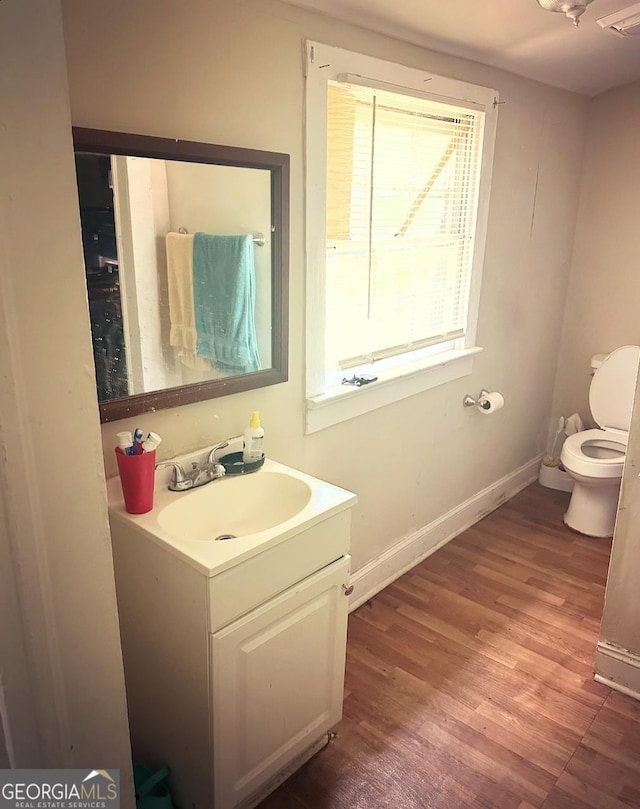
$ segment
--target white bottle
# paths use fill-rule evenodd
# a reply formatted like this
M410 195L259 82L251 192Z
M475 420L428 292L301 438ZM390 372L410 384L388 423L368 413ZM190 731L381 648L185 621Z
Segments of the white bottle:
M263 448L264 430L261 426L259 411L253 411L249 426L245 429L244 434L243 461L245 463L254 462L260 460L263 455Z
M118 443L117 445L121 452L128 455L132 454L133 446L133 439L131 431L123 431L116 434Z

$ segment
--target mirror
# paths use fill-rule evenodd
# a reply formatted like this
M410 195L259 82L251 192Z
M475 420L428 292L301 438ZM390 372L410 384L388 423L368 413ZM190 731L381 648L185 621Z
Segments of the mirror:
M287 381L288 331L288 266L289 158L287 154L74 127L73 132L89 305L101 422L105 422Z

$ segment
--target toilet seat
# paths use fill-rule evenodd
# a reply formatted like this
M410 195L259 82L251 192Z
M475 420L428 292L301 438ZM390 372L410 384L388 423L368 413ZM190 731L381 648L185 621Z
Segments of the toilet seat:
M564 443L561 454L561 461L567 470L587 477L608 479L615 478L621 478L623 469L628 440L628 432L622 430L604 429L591 429L570 435Z

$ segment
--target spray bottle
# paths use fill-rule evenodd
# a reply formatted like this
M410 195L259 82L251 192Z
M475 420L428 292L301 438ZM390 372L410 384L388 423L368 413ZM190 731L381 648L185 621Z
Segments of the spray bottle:
M264 430L261 426L259 411L253 411L249 426L245 429L244 434L243 461L245 463L259 461L263 455L263 448Z

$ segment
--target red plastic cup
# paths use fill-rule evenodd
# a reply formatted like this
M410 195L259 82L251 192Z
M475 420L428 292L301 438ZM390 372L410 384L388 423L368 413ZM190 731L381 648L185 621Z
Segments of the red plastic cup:
M116 456L126 511L133 514L142 514L152 510L154 498L155 470L156 452L152 450L138 455L128 455L116 451Z

